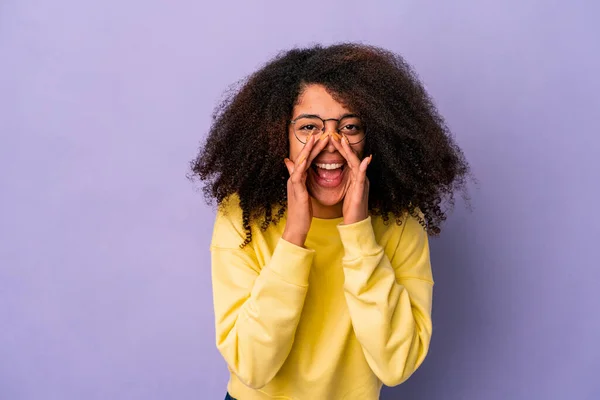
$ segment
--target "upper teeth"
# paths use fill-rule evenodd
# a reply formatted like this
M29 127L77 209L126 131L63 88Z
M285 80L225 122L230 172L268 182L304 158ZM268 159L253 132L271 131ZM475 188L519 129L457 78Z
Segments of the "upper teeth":
M320 168L329 170L341 168L343 165L343 163L340 163L336 164L316 164L317 167Z

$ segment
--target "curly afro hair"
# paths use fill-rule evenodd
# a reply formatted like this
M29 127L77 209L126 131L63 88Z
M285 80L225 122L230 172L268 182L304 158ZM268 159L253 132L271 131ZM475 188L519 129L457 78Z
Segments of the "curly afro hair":
M191 163L192 175L204 181L203 192L209 204L216 200L219 205L232 194L239 196L246 238L242 247L251 242L253 224L264 230L272 223L276 223L285 214L288 173L283 161L289 154L288 124L295 104L307 84L321 84L338 101L359 115L366 126L367 134L364 154L375 154L367 173L370 183L369 208L371 215L380 215L387 224L391 215L398 225L407 212L417 218L430 235L438 235L447 210L454 205L454 192L465 187L466 178L470 172L468 163L415 73L402 57L384 49L367 45L347 43L325 47L320 45L304 48L296 48L279 54L256 72L232 87L226 94L225 99L215 110L209 134L197 157Z

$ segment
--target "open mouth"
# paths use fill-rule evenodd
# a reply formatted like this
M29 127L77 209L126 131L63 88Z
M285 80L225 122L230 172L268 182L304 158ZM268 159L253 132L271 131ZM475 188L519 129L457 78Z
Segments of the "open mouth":
M345 163L314 163L310 166L314 173L316 182L321 186L326 187L336 187L342 182L343 174L347 164Z

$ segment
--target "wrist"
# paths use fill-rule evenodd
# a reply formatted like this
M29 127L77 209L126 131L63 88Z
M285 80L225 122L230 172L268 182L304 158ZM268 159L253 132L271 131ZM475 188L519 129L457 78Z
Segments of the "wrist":
M357 223L364 220L368 218L368 213L367 215L363 215L347 216L348 217L345 216L343 220L343 225L348 225L352 224Z
M300 233L296 232L292 232L285 230L284 231L282 237L282 239L292 244L296 245L303 248L306 240L307 234Z

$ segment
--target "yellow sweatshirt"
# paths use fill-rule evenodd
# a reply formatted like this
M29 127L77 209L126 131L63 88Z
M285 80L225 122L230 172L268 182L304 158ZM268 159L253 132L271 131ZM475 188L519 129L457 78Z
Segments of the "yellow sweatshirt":
M227 363L231 374L227 390L237 400L288 399L301 400L378 399L382 385L395 386L407 379L423 361L427 353L432 332L431 313L433 283L426 232L414 218L407 216L399 227L391 217L388 226L379 218L371 217L351 225L342 225L343 219L322 219L314 218L304 248L281 239L285 223L285 219L263 231L253 226L252 242L242 250L239 245L245 237L238 199L234 196L217 213L211 246L213 291L217 347Z

